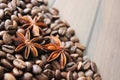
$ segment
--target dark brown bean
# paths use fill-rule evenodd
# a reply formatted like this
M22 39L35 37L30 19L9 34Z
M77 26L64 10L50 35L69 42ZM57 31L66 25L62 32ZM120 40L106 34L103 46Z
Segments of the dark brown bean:
M51 14L54 15L58 15L59 13L58 9L55 8L51 8L50 11Z
M16 80L15 76L13 75L11 74L13 73L5 73L4 76L4 78L2 79L7 80Z
M51 69L52 67L52 65L48 64L47 63L44 67L44 69Z
M0 19L3 18L4 14L4 13L3 9L0 9Z
M80 77L85 76L85 73L81 71L79 72L78 73L79 78Z
M86 61L84 62L83 63L83 68L84 70L88 70L90 67L90 61Z
M37 9L32 9L31 12L32 16L34 16L41 11L40 10L39 8Z
M44 62L41 60L36 60L36 62L34 62L42 68L44 67Z
M12 74L18 77L22 76L23 75L23 71L19 69L15 68L13 68L12 72L14 73Z
M2 66L3 64L4 66L5 67L9 69L12 69L13 67L13 65L6 59L1 59Z
M85 50L86 48L86 47L79 43L75 43L75 46L78 46L76 47L82 50Z
M97 67L95 63L96 62L91 62L91 68L93 72L97 72Z
M4 51L12 54L14 52L15 48L15 46L6 45L2 45L2 50Z
M40 74L42 72L42 68L41 67L37 65L33 65L32 73L33 72L35 74Z
M61 27L60 29L59 27L58 33L63 36L64 35L65 35L67 28L65 27Z
M9 33L4 33L3 36L3 42L6 44L11 44L12 42L11 35L7 34Z
M94 80L102 80L101 77L97 76L99 77L95 77Z
M3 76L4 74L4 69L1 65L0 67L0 80Z
M12 15L11 17L11 21L12 20L18 21L18 17L16 15Z
M5 21L5 27L6 31L8 28L7 27L8 25L12 25L12 21L8 19Z
M72 46L70 49L72 52L76 52L77 47L76 46Z
M60 71L60 65L57 61L53 61L51 64L54 70L55 70L59 69Z
M31 71L32 69L32 63L30 62L25 62L26 66L26 71Z
M36 75L37 80L50 80L47 78L49 77L42 73L38 75Z
M3 3L0 3L0 8L2 9L7 8L7 4Z
M66 76L67 80L73 80L73 75L71 71L70 70L67 74L67 78Z
M73 36L73 38L72 36L70 40L73 42L79 42L79 38L75 36Z
M86 79L83 75L82 77L80 77L76 80L86 80Z
M20 54L15 54L15 58L18 59L19 59L23 60L23 56Z
M78 76L77 72L73 72L73 80L77 80Z
M49 69L47 69L42 72L50 79L53 77L54 77L53 71Z
M0 51L0 58L6 57L6 53L4 51Z
M7 52L7 57L6 55L7 60L12 61L16 58L12 55L8 53Z
M82 67L82 62L80 62L82 61L78 62L77 70L79 71Z
M73 36L75 33L74 29L70 28L68 28L66 32L66 36L69 38Z
M31 73L27 72L25 74L24 72L23 80L33 80L33 75Z
M25 69L26 67L26 66L24 61L19 59L15 59L13 62L14 66L20 69Z
M26 8L22 11L26 14L28 13L32 10L30 8Z
M88 77L93 77L93 71L91 70L89 70L85 72L85 75Z
M77 69L77 64L73 62L70 62L66 65L67 69L65 70L69 71L73 71Z
M55 77L57 80L61 79L61 71L60 70L56 70L55 73Z
M47 60L45 55L41 55L41 59L44 63L45 65L47 62Z
M66 78L67 76L67 72L61 72L61 74L62 78Z

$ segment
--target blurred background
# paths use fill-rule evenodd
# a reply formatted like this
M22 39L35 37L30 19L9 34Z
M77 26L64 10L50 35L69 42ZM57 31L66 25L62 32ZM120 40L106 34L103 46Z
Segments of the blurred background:
M87 49L84 54L84 55L88 55L92 61L93 60L97 64L98 68L103 80L120 80L120 40L120 0L48 0L49 2L49 7L54 7L58 9L59 9L61 18L68 21L72 28L74 28L76 32L76 34L79 38L81 43L85 45L87 48Z

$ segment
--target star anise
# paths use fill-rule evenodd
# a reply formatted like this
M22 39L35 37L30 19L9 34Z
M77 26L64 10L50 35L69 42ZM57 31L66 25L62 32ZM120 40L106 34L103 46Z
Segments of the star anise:
M65 69L64 68L66 64L66 54L65 56L66 50L64 46L62 46L61 42L57 37L51 36L51 43L50 44L46 44L46 46L48 50L52 50L53 51L50 55L47 60L49 62L54 60L58 58L59 56L60 58L60 63L61 69Z
M23 25L21 27L25 29L31 29L32 27L32 31L34 35L35 36L39 36L40 34L40 30L43 34L43 32L41 28L42 27L47 27L45 23L44 25L44 22L39 21L39 17L37 16L35 16L33 20L31 17L32 16L26 15L28 16L23 16L19 15L19 20L22 24L23 22Z
M15 50L17 52L23 49L24 47L25 49L24 55L25 59L28 59L30 53L30 49L31 50L34 56L37 57L38 56L38 52L36 48L43 49L43 47L39 44L35 42L37 41L41 38L36 37L30 40L30 32L31 31L27 30L25 36L21 33L17 32L16 32L18 37L13 40L18 41L20 41L20 43Z

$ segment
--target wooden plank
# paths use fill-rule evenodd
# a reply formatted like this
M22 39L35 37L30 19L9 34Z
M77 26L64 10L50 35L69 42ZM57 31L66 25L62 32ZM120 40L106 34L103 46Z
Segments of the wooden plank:
M102 1L98 16L96 20L95 26L93 31L89 46L88 45L87 55L90 56L91 59L97 63L100 74L101 73L103 80L120 80L120 69L119 71L120 67L120 0L102 0Z
M56 0L56 1L53 6L54 7L58 8L60 12L61 17L69 22L72 28L73 27L75 30L77 35L80 39L81 43L83 43L85 46L87 43L87 42L91 29L95 16L99 0Z

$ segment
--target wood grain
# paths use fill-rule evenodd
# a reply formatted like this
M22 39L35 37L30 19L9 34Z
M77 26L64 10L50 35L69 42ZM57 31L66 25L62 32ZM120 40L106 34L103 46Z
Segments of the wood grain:
M77 35L80 39L81 43L84 43L82 44L86 45L88 40L91 29L95 16L97 8L99 1L100 0L56 0L56 1L53 6L54 7L58 8L60 12L61 17L66 20L70 23L71 27L75 29Z
M101 73L103 80L120 80L120 69L119 71L120 67L120 0L102 0L102 1L99 12L97 16L96 20L92 34L92 36L88 47L87 54L91 59L97 63L100 74Z

